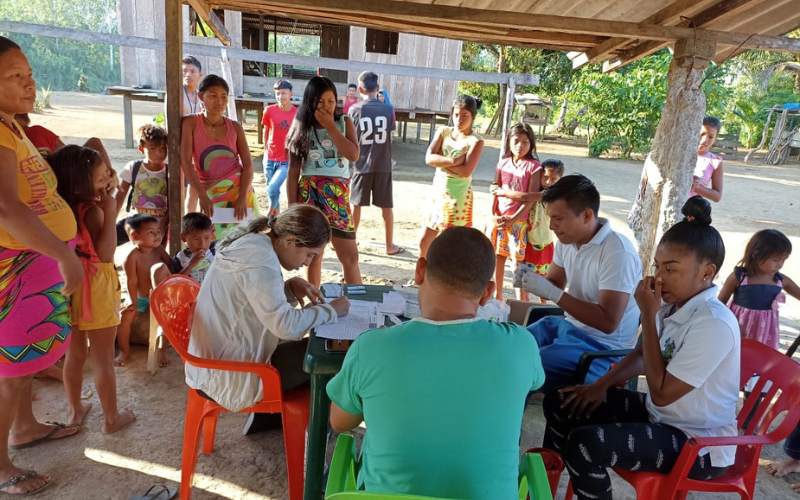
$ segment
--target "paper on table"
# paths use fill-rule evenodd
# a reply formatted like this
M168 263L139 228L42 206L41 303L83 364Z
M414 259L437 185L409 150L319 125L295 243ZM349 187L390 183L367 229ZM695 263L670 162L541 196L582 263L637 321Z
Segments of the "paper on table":
M379 308L380 312L386 314L390 314L402 316L405 315L406 305L406 300L402 295L394 291L383 294L383 301Z
M378 310L378 303L366 301L350 300L350 309L348 315L339 318L337 323L333 324L322 325L316 328L316 333L317 337L343 340L354 340L362 333L367 330L376 328L383 324L382 317Z
M236 219L235 214L235 208L216 208L215 206L213 215L211 218L212 222L216 224L231 223L238 223L247 221L253 219L253 209L249 208L247 210L247 217L241 221Z

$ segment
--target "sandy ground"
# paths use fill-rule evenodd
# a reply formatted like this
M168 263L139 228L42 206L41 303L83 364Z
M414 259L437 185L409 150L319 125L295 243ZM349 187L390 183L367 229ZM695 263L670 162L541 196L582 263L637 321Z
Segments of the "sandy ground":
M139 421L113 436L101 434L102 416L96 394L88 400L95 404L79 436L11 453L17 464L53 475L55 484L36 498L45 499L126 499L159 482L178 483L180 475L180 459L186 391L178 356L172 351L173 365L151 377L145 370L146 349L134 346L131 362L116 373L120 406L134 409ZM724 279L741 256L745 242L754 231L769 226L789 234L796 248L800 248L800 211L797 206L800 169L796 163L776 168L726 161L725 194L722 202L714 206L714 224L722 233L729 253L720 276ZM234 415L220 418L214 455L199 457L193 499L288 499L282 437L277 430L245 438L239 433L245 417ZM366 283L403 283L412 278L422 215L433 171L423 163L426 144L403 143L395 137L395 241L410 251L396 257L386 257L379 209L364 209L359 237L361 270ZM92 135L102 138L117 170L140 155L137 150L124 149L121 97L55 92L52 98L54 108L32 117L32 123L44 125L61 135L67 143L79 143ZM587 159L585 146L545 142L539 145L540 158L558 157L564 161L568 172L581 172L594 180L603 196L601 210L615 229L630 234L624 222L639 178L641 162ZM498 156L498 141L489 139L475 177L475 225L482 228L487 223L490 205L488 190ZM62 386L53 380L37 380L34 386L40 397L33 408L41 420L65 420L67 409ZM540 406L531 405L526 412L520 450L540 445L543 426ZM755 498L794 498L785 479L775 479L760 470ZM787 346L799 334L800 302L790 298L782 311L782 340ZM134 102L134 127L144 124L163 109L159 104ZM324 260L323 281L340 279L341 267L331 251ZM255 160L257 174L255 185L262 207L267 205L259 155ZM784 268L786 274L800 280L800 252L795 252ZM635 499L632 488L615 479L616 499ZM784 458L779 444L764 449L763 458ZM91 367L87 366L84 392L94 390ZM255 154L261 155L253 133L249 138ZM120 262L128 248L121 246L116 259ZM711 499L712 495L690 494L690 498ZM511 293L509 270L506 281L507 295ZM788 482L800 482L800 475L793 475ZM723 495L712 498L735 498Z

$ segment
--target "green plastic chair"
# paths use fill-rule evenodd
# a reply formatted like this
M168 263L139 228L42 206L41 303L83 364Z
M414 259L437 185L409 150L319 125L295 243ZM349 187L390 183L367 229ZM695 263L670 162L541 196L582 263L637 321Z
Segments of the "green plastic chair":
M331 462L325 493L325 500L432 500L432 497L398 494L381 493L358 490L356 480L360 466L354 436L342 434L338 437ZM535 453L526 453L522 458L519 469L519 500L552 500L550 489L544 464L540 455Z

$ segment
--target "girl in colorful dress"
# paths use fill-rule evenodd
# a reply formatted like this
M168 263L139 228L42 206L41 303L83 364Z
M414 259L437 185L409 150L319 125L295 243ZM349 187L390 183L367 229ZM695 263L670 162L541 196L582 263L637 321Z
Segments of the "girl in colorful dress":
M778 350L780 341L778 304L786 302L784 292L800 300L800 287L788 277L779 273L792 250L791 242L783 233L772 229L756 232L747 244L743 258L725 282L719 296L719 301L728 304L740 324L742 338L756 340Z
M459 95L454 102L451 112L451 125L438 129L426 153L426 164L437 169L433 180L431 205L425 218L422 236L420 242L420 257L425 257L429 246L439 233L448 227L459 226L472 227L473 194L471 182L473 173L478 164L483 150L484 142L482 137L473 131L472 125L481 102L468 95Z
M495 249L496 259L495 281L497 285L495 295L497 300L503 300L503 286L506 260L511 257L518 264L524 261L528 242L529 218L532 202L518 201L511 197L540 191L541 168L536 155L536 145L534 132L528 124L516 124L508 132L505 145L506 157L498 163L494 182L490 188L494 198L492 213L493 223L489 236ZM521 288L516 288L518 298Z
M253 167L248 144L243 129L239 123L223 116L228 102L229 86L223 78L212 74L203 78L197 90L205 108L201 114L182 117L181 164L185 176L191 186L198 194L200 209L206 215L213 218L215 208L233 208L235 219L240 221L247 217L249 209L257 216L258 209L254 192L252 188ZM222 239L237 223L215 223L215 239Z
M355 128L349 116L339 113L336 108L337 94L335 86L329 78L317 76L311 79L305 89L303 99L287 137L286 147L289 153L289 172L286 183L287 197L290 205L297 203L313 205L322 210L328 217L332 231L331 242L342 265L345 283L361 284L362 280L358 262L358 252L355 229L349 201L350 193L350 162L356 161L360 154ZM323 252L319 252L306 270L307 281L318 287L320 283Z
M529 213L528 223L527 246L524 255L523 264L539 275L546 276L554 256L554 245L553 234L549 228L550 220L546 213L544 205L541 201L542 192L556 183L564 176L564 163L556 159L549 159L542 162L541 185L541 191L525 193L519 193L509 192L501 189L493 190L493 195L495 191L517 201L534 203ZM519 299L529 301L529 293L523 288L519 288ZM546 303L546 299L540 298L541 303Z
M54 365L66 352L70 341L72 317L69 310L69 297L81 284L83 269L77 256L68 244L76 235L76 221L69 207L56 191L56 179L50 167L14 119L14 115L31 112L36 98L36 86L28 60L18 45L7 38L0 36L0 494L20 496L37 492L50 485L51 477L14 465L8 452L75 435L79 429L58 424L39 423L32 410L32 382L34 374Z
M89 341L95 384L105 418L102 433L112 433L135 421L135 415L129 410L118 410L114 366L116 330L120 322L121 289L114 263L114 254L116 247L116 200L113 194L115 188L109 166L96 151L76 145L67 145L51 155L51 164L58 180L58 192L71 208L77 220L78 230L76 251L83 265L84 275L81 287L72 298L73 319L72 340L67 352L63 373L65 390L69 405L69 425L80 426L92 405L82 403L82 382Z

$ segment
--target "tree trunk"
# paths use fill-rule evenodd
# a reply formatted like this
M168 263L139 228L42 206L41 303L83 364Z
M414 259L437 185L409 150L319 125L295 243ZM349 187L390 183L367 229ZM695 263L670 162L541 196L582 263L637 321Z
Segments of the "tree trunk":
M645 272L651 268L657 244L664 232L682 218L681 209L686 200L691 187L693 173L697 160L698 135L706 107L706 98L700 87L704 69L682 68L673 59L668 72L668 90L666 102L656 132L651 151L645 162L646 185L643 198L642 229L639 252Z
M559 115L557 120L554 126L554 130L559 132L563 132L566 130L565 126L565 122L568 106L569 101L565 98L562 102Z
M576 130L579 125L579 118L584 116L588 112L588 108L584 106L578 112L575 117L572 119L567 127L567 132L570 136L574 135Z

